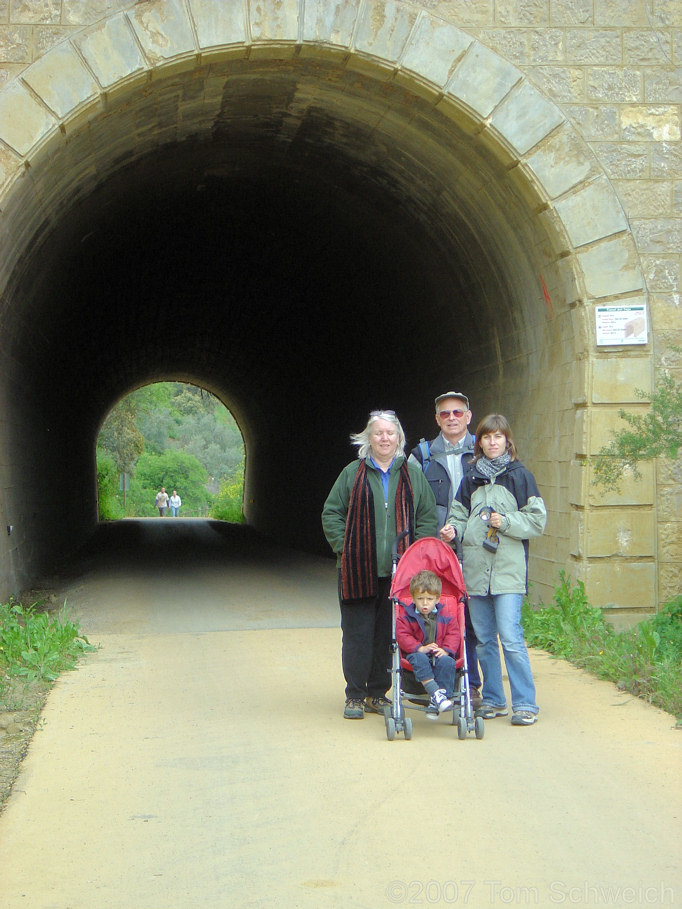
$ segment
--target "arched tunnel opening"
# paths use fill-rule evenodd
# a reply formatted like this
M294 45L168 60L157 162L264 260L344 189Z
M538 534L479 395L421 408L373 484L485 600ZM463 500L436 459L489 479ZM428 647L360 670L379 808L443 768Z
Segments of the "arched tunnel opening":
M541 280L556 288L553 241L535 216L541 202L521 186L503 151L482 140L465 114L458 123L406 86L349 70L332 60L252 61L227 64L218 72L197 70L133 87L62 142L49 145L14 192L16 263L1 308L7 352L2 401L11 431L3 453L11 479L4 491L4 511L16 537L10 539L10 588L82 542L96 525L95 442L102 420L114 402L139 385L162 380L188 381L211 390L233 413L244 436L246 455L245 514L256 530L313 552L327 552L318 515L338 470L354 456L348 434L363 427L370 409L384 406L398 411L411 445L433 433L433 397L452 387L470 394L475 421L491 409L506 412L516 429L521 452L549 496L565 484L563 445L571 435L569 322L566 302L554 297L555 321L548 320ZM219 80L221 97L217 116L202 118L202 99ZM539 438L553 438L554 455L532 456ZM188 108L182 138L170 126L184 102Z

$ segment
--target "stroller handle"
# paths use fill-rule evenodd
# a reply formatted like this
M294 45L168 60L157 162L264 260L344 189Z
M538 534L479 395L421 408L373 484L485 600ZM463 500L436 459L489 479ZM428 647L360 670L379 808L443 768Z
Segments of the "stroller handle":
M392 547L392 560L394 572L399 560L398 550L398 546L401 541L404 537L408 536L410 532L409 530L404 530L396 536L393 542Z

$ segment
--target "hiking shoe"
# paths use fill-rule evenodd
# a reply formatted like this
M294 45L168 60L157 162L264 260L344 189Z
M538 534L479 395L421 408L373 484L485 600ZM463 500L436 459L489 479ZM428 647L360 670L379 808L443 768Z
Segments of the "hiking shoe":
M364 712L370 714L378 714L385 715L385 708L392 706L390 700L383 696L378 697L366 698L364 702Z
M452 699L448 698L444 689L438 689L431 698L427 712L427 717L430 712L436 711L436 719L439 714L452 708L453 704Z
M525 726L532 725L537 722L537 714L527 711L517 711L513 713L511 720L511 724L517 726Z
M350 698L346 700L344 712L344 718L353 719L360 719L364 718L364 700L360 698Z
M484 719L491 719L508 715L508 711L506 707L499 708L488 705L484 705L477 709L475 715Z
M480 688L472 687L470 690L470 696L472 708L476 710L481 707L483 702Z

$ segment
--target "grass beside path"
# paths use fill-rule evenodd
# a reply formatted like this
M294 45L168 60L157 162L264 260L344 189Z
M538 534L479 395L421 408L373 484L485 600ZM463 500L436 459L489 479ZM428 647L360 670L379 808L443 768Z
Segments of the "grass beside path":
M567 660L601 678L615 683L619 689L628 691L673 715L677 720L677 726L682 728L682 595L675 598L659 612L629 630L618 632L606 621L600 609L590 606L585 595L584 585L579 581L574 587L565 572L560 572L560 585L555 590L554 605L533 609L526 603L523 610L522 621L527 644L532 647L545 650Z
M48 693L60 673L74 668L83 653L96 649L80 631L79 626L69 618L65 605L57 610L41 603L26 606L12 598L9 603L0 604L0 811L8 796L39 720Z

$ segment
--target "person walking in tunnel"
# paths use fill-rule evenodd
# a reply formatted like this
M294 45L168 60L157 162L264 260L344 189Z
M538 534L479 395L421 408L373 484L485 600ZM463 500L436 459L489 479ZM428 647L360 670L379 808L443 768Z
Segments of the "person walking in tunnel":
M546 522L546 509L533 475L519 460L510 425L502 414L490 414L479 423L476 432L473 467L467 470L454 498L447 522L440 531L441 539L451 543L457 535L462 540L464 577L468 593L471 616L478 640L478 655L483 672L483 702L477 713L486 719L508 715L507 704L503 684L498 639L502 646L512 697L512 724L522 726L535 724L538 713L535 687L521 624L521 606L526 591L529 539L543 534Z
M179 510L182 504L181 499L176 490L174 489L172 494L169 500L169 504L171 511L171 516L175 517L179 516Z
M461 392L449 391L435 397L435 420L440 430L439 435L430 441L423 439L411 452L409 462L418 464L423 471L435 495L439 531L446 522L454 496L458 489L465 469L474 459L474 438L468 429L472 416L468 397ZM466 649L472 704L475 709L481 705L481 679L476 648L477 640L468 607L465 612L466 630Z
M346 684L344 718L361 720L365 713L383 713L389 702L385 695L390 683L391 608L390 595L392 561L391 550L396 537L405 530L409 533L399 542L399 553L420 537L437 535L435 498L420 468L407 462L404 451L406 441L404 431L394 411L372 411L364 431L351 435L352 443L358 447L358 458L346 466L335 482L323 506L322 523L325 536L337 558L342 636L342 666Z
M157 507L159 511L159 516L164 517L165 515L169 498L166 492L165 487L162 486L160 491L157 494L155 500L155 507Z

